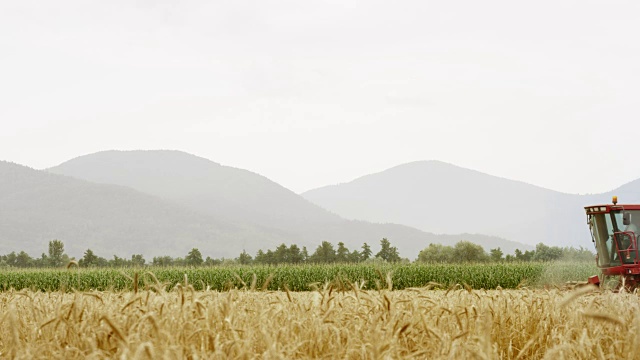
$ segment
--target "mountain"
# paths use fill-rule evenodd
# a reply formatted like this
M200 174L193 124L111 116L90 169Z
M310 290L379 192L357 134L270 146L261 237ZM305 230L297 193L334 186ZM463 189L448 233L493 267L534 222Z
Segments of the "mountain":
M197 247L206 255L234 257L242 250L242 245L259 241L273 246L289 238L274 230L257 227L239 226L204 215L186 207L129 188L113 185L102 185L33 169L16 164L0 161L0 254L22 250L34 255L47 252L48 241L55 239L63 240L67 253L80 257L88 247L101 256L109 257L113 255L126 256L136 253L143 253L148 258L158 255L184 256L192 247Z
M198 211L230 222L251 223L296 232L306 229L309 225L320 226L341 221L340 217L325 210L278 184L258 174L245 170L221 165L209 160L179 151L157 150L159 151L105 151L76 158L47 170L52 173L65 175L98 183L126 186L146 193L179 203Z
M561 193L521 182L506 179L436 161L420 161L397 166L379 173L364 176L347 183L314 189L302 194L306 199L348 219L356 219L375 222L387 221L438 233L457 233L464 232L488 234L515 241L533 245L540 242L551 245L592 247L583 207L591 204L610 203L611 193L591 195L581 195ZM640 180L619 192L626 195L622 200L632 202L640 200L640 191L636 191L635 197L631 195L635 189L640 189Z
M612 195L616 195L622 203L640 203L640 179L636 179L617 188L612 191L602 194L610 200ZM603 198L602 196L599 198Z
M414 259L420 250L432 242L452 244L460 240L466 240L494 247L500 246L506 252L512 252L515 248L528 249L526 245L490 236L473 234L455 235L438 235L406 226L393 224L383 219L374 223L346 220L312 203L301 196L258 174L249 171L221 165L212 161L179 151L158 150L154 151L106 151L79 157L47 170L51 173L68 176L97 183L125 186L163 199L220 220L241 226L255 226L278 230L289 242L316 246L325 239L334 243L342 241L351 249L359 248L364 241L375 247L381 238L386 237L398 248L402 256ZM262 244L256 239L257 244L246 245L247 249L267 248L271 245Z

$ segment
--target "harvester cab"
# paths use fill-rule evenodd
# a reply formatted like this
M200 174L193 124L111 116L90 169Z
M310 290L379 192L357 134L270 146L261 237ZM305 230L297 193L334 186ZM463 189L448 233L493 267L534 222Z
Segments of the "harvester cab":
M619 286L623 285L627 289L635 289L640 283L640 259L638 255L638 237L640 233L640 205L623 205L617 204L617 197L613 196L612 204L589 206L585 207L591 234L597 252L596 261L605 278L614 276L619 278ZM598 275L591 276L588 282L599 286L601 281Z

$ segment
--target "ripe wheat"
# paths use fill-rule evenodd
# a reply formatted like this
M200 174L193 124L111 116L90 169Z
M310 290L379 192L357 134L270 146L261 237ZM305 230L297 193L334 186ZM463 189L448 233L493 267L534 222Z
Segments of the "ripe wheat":
M326 284L308 292L262 291L254 279L244 290L216 291L198 291L185 279L169 291L159 282L154 288L123 292L61 292L7 291L0 293L0 358L31 359L78 359L82 358L145 359L281 359L323 358L328 359L385 359L408 358L457 359L468 358L491 359L634 358L640 345L640 302L635 294L594 291L590 288L573 292L556 289L490 290L473 290L469 287L454 286L446 290L411 288L400 291L362 289L362 284L351 283L341 288Z

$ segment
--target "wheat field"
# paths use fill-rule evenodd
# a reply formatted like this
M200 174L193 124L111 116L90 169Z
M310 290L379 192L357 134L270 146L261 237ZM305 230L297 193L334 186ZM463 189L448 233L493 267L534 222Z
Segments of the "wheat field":
M481 290L459 287L448 289L362 290L354 283L350 290L336 291L327 285L312 292L264 291L258 290L196 291L186 283L167 292L162 288L118 292L58 292L8 291L0 293L0 358L23 359L297 359L315 358L330 359L542 359L585 358L604 359L640 358L640 303L636 294L603 292L589 288L571 291L557 289Z

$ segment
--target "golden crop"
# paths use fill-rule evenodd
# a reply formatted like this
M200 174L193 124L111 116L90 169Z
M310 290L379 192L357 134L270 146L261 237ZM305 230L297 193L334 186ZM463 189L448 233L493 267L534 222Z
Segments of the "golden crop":
M7 291L0 294L0 358L33 359L113 358L118 359L279 359L283 358L370 359L430 358L435 359L539 359L586 358L615 359L640 357L640 303L636 295L594 291L589 288L575 292L556 290L475 290L460 288L445 290L410 289L399 291L360 290L356 284L348 291L336 291L325 287L312 292L277 292L242 290L219 291L196 291L186 283L168 292L160 288L135 292L59 292Z

